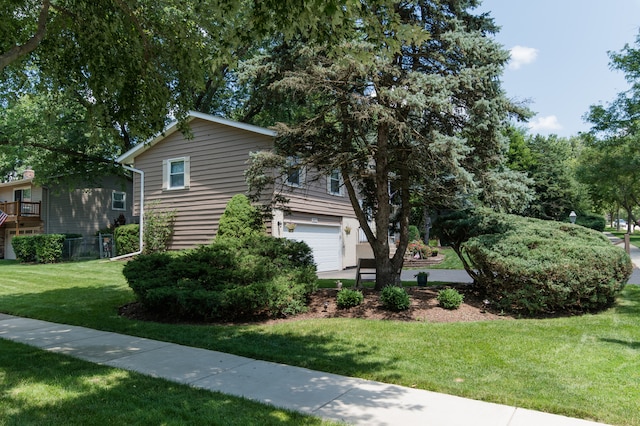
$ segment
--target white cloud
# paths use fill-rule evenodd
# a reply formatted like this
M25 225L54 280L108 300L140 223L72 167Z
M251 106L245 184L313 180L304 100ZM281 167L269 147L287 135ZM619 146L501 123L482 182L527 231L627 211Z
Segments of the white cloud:
M533 132L547 132L558 131L563 128L558 119L555 115L551 115L544 117L538 117L529 122L528 125L529 129Z
M530 64L534 62L537 58L539 50L534 48L517 45L510 49L510 57L509 68L516 70L520 68L524 65Z

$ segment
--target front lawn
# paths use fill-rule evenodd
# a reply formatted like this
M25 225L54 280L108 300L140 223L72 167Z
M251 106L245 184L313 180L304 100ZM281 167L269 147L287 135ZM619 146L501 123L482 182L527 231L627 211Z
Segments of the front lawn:
M336 423L326 421L236 397L198 389L160 379L153 378L136 373L98 365L57 354L50 353L28 346L0 339L0 393L0 424L5 425L198 425L218 424L243 426L248 425L291 425L328 425Z
M493 321L470 323L413 323L341 319L329 319L287 322L274 325L210 326L160 324L128 320L117 316L118 307L134 299L121 273L122 263L95 261L53 265L24 265L0 261L0 312L169 341L330 372L430 390L621 425L640 425L638 405L640 398L640 287L630 285L623 291L617 306L601 314L539 320Z

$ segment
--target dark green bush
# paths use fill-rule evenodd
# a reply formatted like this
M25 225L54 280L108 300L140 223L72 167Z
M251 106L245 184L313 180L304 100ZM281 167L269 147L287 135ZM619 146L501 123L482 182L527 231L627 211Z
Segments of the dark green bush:
M451 288L447 288L438 292L437 299L440 305L445 309L449 309L451 310L458 309L464 300L464 296L456 290Z
M123 273L138 299L148 309L175 319L220 320L249 319L255 317L278 317L295 314L306 309L307 296L316 289L316 274L310 248L306 245L264 236L254 236L241 240L222 239L209 246L204 246L177 254L159 253L140 256L126 264Z
M140 248L139 238L139 224L130 224L126 225L122 225L115 228L113 233L116 247L117 249L117 255L120 255L137 252Z
M382 291L380 296L380 300L385 308L386 309L394 311L401 311L409 309L411 303L410 298L406 291L402 287L394 286L386 286Z
M61 234L37 234L39 235L17 236L12 239L12 245L16 254L16 258L22 262L53 263L58 262L62 259L63 247L65 236Z
M408 229L409 237L409 241L421 240L420 232L417 226L413 225L409 225Z
M600 310L611 305L631 274L632 266L628 255L621 249L612 245L601 233L576 225L481 211L459 214L458 220L449 224L460 253L467 259L468 272L474 277L476 283L494 305L505 310L535 314L560 311L577 312ZM464 243L465 233L471 237Z
M347 289L343 289L338 292L336 302L338 308L343 309L354 307L360 305L364 300L363 293L357 290Z
M576 224L585 227L596 230L596 231L603 232L606 224L604 216L592 213L578 213L576 220Z
M260 213L256 208L252 206L248 198L242 194L236 194L228 203L220 219L216 238L243 238L254 235L264 234L264 228Z
M36 249L35 242L31 236L15 236L11 241L12 246L17 258L20 262L27 263L36 261Z

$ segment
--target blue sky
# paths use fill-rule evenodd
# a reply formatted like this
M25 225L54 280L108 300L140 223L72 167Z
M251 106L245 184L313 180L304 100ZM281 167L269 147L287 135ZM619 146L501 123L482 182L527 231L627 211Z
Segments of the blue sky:
M582 119L591 105L607 103L613 100L619 92L627 90L629 86L621 72L610 70L608 51L620 51L626 43L634 46L640 27L640 0L497 0L484 0L476 12L489 12L501 29L495 39L511 52L511 60L503 75L503 87L509 97L519 100L532 100L528 107L537 114L527 125L531 134L552 134L567 137L589 130L591 126Z

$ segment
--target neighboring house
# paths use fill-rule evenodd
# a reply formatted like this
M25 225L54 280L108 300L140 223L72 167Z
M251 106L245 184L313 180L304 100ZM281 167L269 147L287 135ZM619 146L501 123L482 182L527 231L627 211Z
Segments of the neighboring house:
M50 234L58 233L65 234L79 234L85 237L94 237L97 232L110 226L122 214L128 224L134 220L132 213L131 200L133 196L131 181L115 177L105 177L97 184L72 190L62 187L43 187L34 184L34 172L28 169L20 179L0 184L0 210L9 215L0 227L0 258L16 259L10 240L17 235Z
M251 152L273 149L275 131L192 111L189 116L192 138L186 138L178 129L177 123L170 124L161 135L146 143L138 145L116 160L122 164L131 166L144 172L144 193L145 207L156 204L159 209L176 212L173 237L169 248L175 250L190 248L211 243L216 234L219 220L228 202L234 195L248 191L244 175ZM280 210L275 210L267 229L273 236L306 241L312 249L319 271L339 270L356 264L356 250L359 224L337 174L310 179L312 172L293 167L287 178L285 195L290 199L288 206L290 213L285 214ZM134 173L134 211L138 213L139 187L139 176Z

